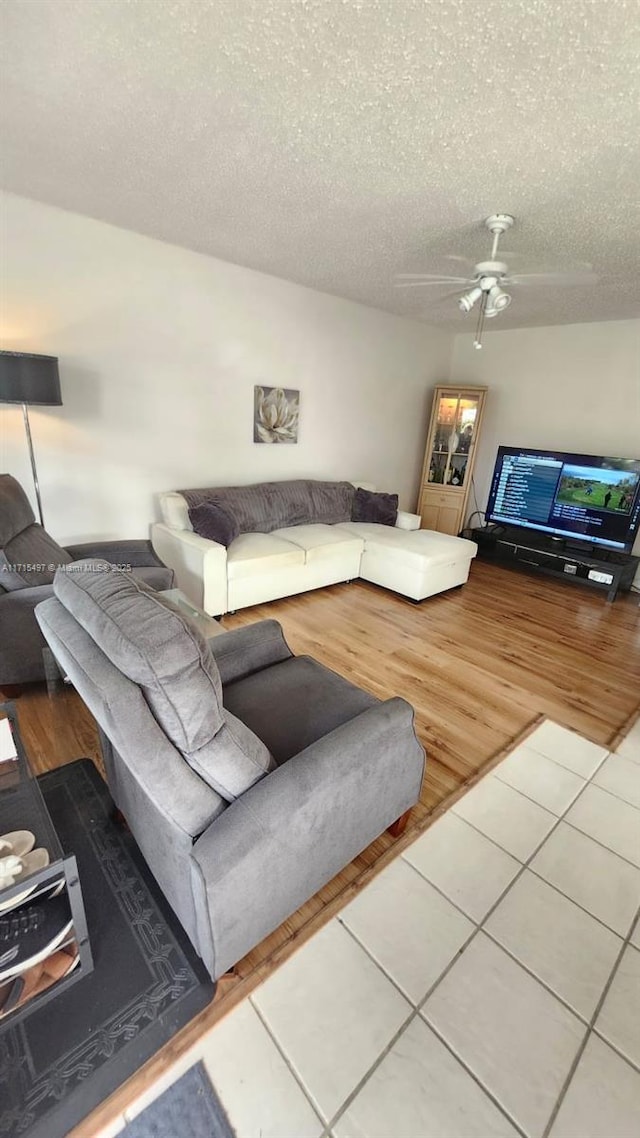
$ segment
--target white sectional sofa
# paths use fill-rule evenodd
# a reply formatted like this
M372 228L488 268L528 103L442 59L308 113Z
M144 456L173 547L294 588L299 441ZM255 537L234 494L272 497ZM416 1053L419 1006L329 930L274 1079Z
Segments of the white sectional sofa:
M188 510L193 501L222 500L227 506L235 491L255 494L264 486L266 502L271 488L292 487L299 498L300 488L330 488L359 487L373 490L369 483L324 483L301 480L289 483L265 483L250 487L227 487L164 493L159 496L163 521L152 524L151 535L154 550L165 564L174 570L177 586L209 615L216 616L242 608L332 584L360 578L385 587L416 601L465 583L478 546L470 541L420 528L420 516L398 511L395 526L349 520L348 512L342 520L330 524L307 517L302 524L279 526L273 518L249 521L252 526L262 525L270 532L241 532L227 546L194 533Z

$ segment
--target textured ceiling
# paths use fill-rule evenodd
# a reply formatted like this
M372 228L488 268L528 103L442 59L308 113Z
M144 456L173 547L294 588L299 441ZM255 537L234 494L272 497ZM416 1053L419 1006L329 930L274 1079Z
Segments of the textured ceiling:
M5 0L1 5L0 113L1 181L6 189L342 296L458 330L472 330L452 299L434 303L434 290L394 289L395 273L417 271L458 273L463 262L447 260L447 253L485 260L490 246L480 221L494 211L514 213L518 225L503 241L514 273L591 263L600 280L594 287L517 290L511 307L490 328L623 318L639 314L640 220L640 0Z

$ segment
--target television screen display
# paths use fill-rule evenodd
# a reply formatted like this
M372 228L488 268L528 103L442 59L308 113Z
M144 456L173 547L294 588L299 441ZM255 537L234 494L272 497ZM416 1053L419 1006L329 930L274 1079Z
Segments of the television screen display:
M553 537L627 552L631 551L640 523L640 460L500 446L498 450L486 513L487 522L536 530Z

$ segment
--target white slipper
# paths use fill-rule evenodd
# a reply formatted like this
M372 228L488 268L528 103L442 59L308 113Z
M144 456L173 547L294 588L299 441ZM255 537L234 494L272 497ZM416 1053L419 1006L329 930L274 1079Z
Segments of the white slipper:
M48 851L44 849L38 849L26 854L22 857L11 855L0 858L0 889L3 889L23 880L33 873L44 868L49 865L50 859Z
M35 836L29 830L17 830L0 835L0 858L8 856L12 854L18 857L22 857L33 849L35 845Z
M23 869L23 864L22 859L12 854L0 858L0 889L12 886L21 874Z
M50 857L48 851L43 848L39 848L28 853L21 858L22 864L22 871L18 876L18 880L22 880L31 874L48 866L50 862Z

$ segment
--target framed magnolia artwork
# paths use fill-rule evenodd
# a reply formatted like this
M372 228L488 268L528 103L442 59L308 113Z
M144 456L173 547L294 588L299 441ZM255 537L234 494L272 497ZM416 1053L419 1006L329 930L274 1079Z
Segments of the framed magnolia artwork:
M253 439L255 443L282 444L292 444L298 441L299 406L300 396L299 390L274 387L254 386L254 430Z

